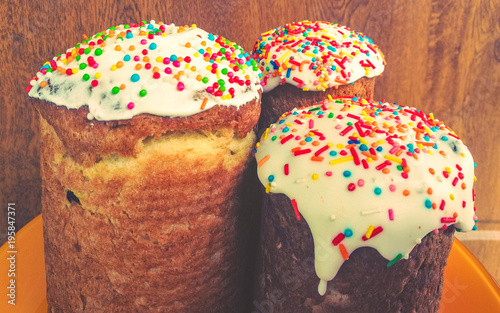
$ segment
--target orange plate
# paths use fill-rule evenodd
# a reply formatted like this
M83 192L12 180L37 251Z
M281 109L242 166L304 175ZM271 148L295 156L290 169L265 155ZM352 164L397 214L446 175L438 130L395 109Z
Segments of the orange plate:
M445 277L442 300L439 313L474 312L500 312L500 287L481 264L461 242L455 239L445 272ZM42 218L40 214L17 233L14 250L18 252L15 255L15 287L16 295L15 306L8 303L9 299L3 291L0 304L0 312L39 313L47 313L46 293L45 268L43 253ZM13 255L7 241L0 249L0 274L3 290L10 284L8 274L10 263L7 257ZM5 277L9 280L6 283Z

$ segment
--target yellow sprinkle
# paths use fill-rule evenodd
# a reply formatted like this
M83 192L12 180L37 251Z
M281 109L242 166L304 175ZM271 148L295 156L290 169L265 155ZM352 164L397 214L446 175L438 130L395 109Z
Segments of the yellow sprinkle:
M77 68L73 68L72 71L73 75L74 74L78 73L78 69Z
M434 119L433 113L430 113L429 116L431 120L435 120Z
M327 84L323 82L323 83L320 85L326 89L328 88L328 85Z
M342 149L343 147L343 145L339 143L340 144L338 144L335 146L339 149Z
M163 58L160 56L159 55L156 59L156 60L158 63L162 63L163 62Z
M445 171L449 173L450 175L452 172L451 168L447 167L445 167Z
M260 142L257 142L256 144L256 148L258 148L260 146Z
M168 35L166 33L162 33L162 37L166 37Z
M266 186L266 193L269 193L270 191L271 185L269 182Z
M454 195L452 194L450 194L450 199L453 200L454 200Z
M431 155L433 155L433 154L431 150L427 150L427 153Z
M341 51L340 54L346 56L350 58L354 58L354 56L350 54L346 53L343 51Z
M271 54L269 50L266 60L266 63L269 63L270 57L271 59Z
M295 126L293 124L289 123L284 123L285 125L290 127Z
M317 180L319 178L318 174L313 174L312 177L313 180Z
M111 68L112 71L114 71L118 68L117 67L116 65L112 65Z
M95 78L99 79L101 77L101 73L100 72L96 72L98 73L95 73Z
M463 157L465 157L465 154L463 153L459 154Z
M408 125L413 127L414 126L416 125L412 122L408 122L410 123Z
M263 139L266 140L267 140L269 131L269 128L267 128L264 134L264 135Z
M402 161L402 160L391 155L385 155L385 159L396 162L396 163L400 163L401 165Z
M386 143L385 142L384 140L378 140L377 143L382 144Z
M366 162L371 162L374 160L370 157L369 156L366 160L368 161Z
M475 182L477 180L476 176L474 176L473 181Z
M331 143L327 143L328 148L329 147L332 147L334 145Z
M419 143L418 145L417 143L417 147L421 149L424 149L424 146L423 145Z
M278 59L278 62L281 63L281 61L287 57L292 51L290 50L288 50L285 54Z
M216 73L217 79L220 79L219 68L216 68Z
M307 52L303 53L306 55L314 58L316 56L314 54Z
M365 75L368 76L369 75L369 71L368 67L365 67Z
M345 162L353 160L353 156L347 156L349 157L345 157L332 160L328 163L331 165L335 165L336 164Z
M369 239L371 237L372 233L375 228L373 225L370 225L365 235L366 238Z
M369 144L364 138L360 137L359 139L361 143L366 144L364 145L369 145Z
M310 114L304 114L305 117L312 117L312 115Z
M195 57L199 57L200 56L199 52L195 52L194 55Z
M67 64L67 60L66 59L62 59L61 61L63 64Z
M328 99L331 101L333 101L333 99L331 95L329 93L328 95Z
M368 104L368 101L366 99L362 99L361 103L364 104ZM363 110L363 112L364 112L364 111Z
M429 129L425 126L424 125L424 129L428 135L432 135Z

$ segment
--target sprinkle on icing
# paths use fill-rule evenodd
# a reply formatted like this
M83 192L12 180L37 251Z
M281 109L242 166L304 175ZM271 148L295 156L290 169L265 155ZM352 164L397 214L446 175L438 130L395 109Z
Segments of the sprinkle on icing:
M407 258L414 246L428 233L454 225L460 231L475 230L476 218L474 204L475 196L472 187L474 179L474 163L470 152L452 130L442 122L414 108L394 104L354 98L340 98L287 112L266 130L255 150L255 157L259 162L258 175L267 192L283 193L291 199L295 213L300 222L299 212L309 225L314 239L316 272L321 281L319 291L326 292L324 284L334 278L343 263L355 249L364 246L375 247L388 261L387 266L391 266L401 258Z
M344 26L327 22L320 22L302 21L302 22L287 24L262 34L254 45L253 56L257 61L263 74L261 78L261 83L266 93L281 84L289 83L304 90L315 91L322 91L326 89L352 83L362 77L372 77L381 75L384 69L385 63L384 56L371 39Z
M190 27L144 21L137 24L128 24L112 27L89 38L85 35L83 41L63 54L58 55L42 66L36 76L31 80L27 90L30 96L53 102L71 109L76 109L85 105L89 106L89 118L100 120L112 120L129 119L138 114L147 113L162 116L189 116L211 108L216 105L238 107L258 97L260 72L255 61L238 45L222 37L205 32L194 25Z

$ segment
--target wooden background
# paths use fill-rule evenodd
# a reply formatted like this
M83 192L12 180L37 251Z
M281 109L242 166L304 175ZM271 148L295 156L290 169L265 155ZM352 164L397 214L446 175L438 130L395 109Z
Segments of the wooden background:
M500 151L499 138L500 52L500 1L464 0L436 0L432 1L400 0L376 1L372 0L330 1L265 0L145 1L126 0L118 1L95 0L77 1L60 0L44 1L0 1L0 244L6 240L6 203L15 202L18 229L40 213L40 183L38 159L38 125L25 90L29 80L43 63L82 40L82 34L92 35L111 26L150 19L182 25L194 23L205 30L224 36L250 50L259 34L285 23L305 19L337 22L369 35L385 54L388 65L382 77L376 81L376 98L416 107L446 122L460 135L475 157L477 182L476 186L479 230L500 230ZM497 257L500 253L500 241L467 241L467 245L480 259L498 280L500 273Z

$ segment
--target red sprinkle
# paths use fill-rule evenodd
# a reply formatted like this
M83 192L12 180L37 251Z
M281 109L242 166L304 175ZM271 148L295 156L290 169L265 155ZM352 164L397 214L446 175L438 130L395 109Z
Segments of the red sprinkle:
M342 136L346 135L349 131L353 129L353 126L352 125L345 128L345 129L340 132L341 137Z
M350 151L353 157L353 162L354 160L355 165L359 165L360 164L360 160L355 148L351 146Z
M285 164L284 167L284 174L287 175L289 174L289 164Z
M346 236L342 233L340 233L332 240L332 244L335 246L337 246L345 237Z
M368 169L369 167L368 163L364 158L362 161L363 168Z
M306 154L311 152L311 149L305 149L303 150L299 150L294 152L294 156L296 156Z
M318 156L329 148L329 146L327 145L317 150L314 154L316 156Z
M288 141L294 137L292 136L294 135L290 134L289 135L285 137L282 139L281 140L281 144L283 144L287 142Z
M454 223L456 222L456 218L452 217L442 217L441 220L442 223Z
M292 205L295 213L296 215L297 220L300 221L301 219L301 217L297 207L297 204L295 199L292 199L291 202Z
M445 201L443 199L440 204L440 207L438 207L442 210L444 210L445 205Z
M377 227L373 230L371 235L370 238L366 238L366 236L365 234L362 238L363 241L367 241L367 240L372 238L374 237L383 231L383 228L380 226Z

